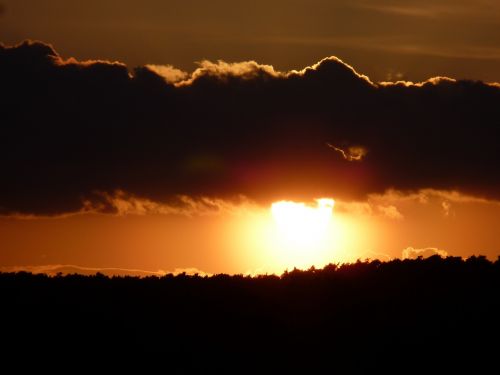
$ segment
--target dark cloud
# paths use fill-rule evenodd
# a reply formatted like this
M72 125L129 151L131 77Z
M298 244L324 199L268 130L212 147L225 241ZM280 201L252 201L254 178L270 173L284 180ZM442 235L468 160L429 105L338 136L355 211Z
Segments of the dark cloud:
M159 201L167 201L177 195L229 197L241 194L263 201L280 198L311 197L322 195L352 197L393 188L405 190L422 188L457 189L465 192L499 198L499 184L500 88L480 82L436 78L420 84L398 83L375 84L333 56L299 72L277 72L272 67L250 62L233 64L202 62L194 73L187 74L167 66L164 78L161 67L138 67L131 73L124 64L101 61L81 62L63 59L48 45L38 42L27 42L15 47L0 47L0 72L2 107L0 150L0 206L3 213L17 212L50 214L76 210L97 192L125 191L137 196ZM355 160L357 150L363 150L364 157L354 163L328 145L333 145Z

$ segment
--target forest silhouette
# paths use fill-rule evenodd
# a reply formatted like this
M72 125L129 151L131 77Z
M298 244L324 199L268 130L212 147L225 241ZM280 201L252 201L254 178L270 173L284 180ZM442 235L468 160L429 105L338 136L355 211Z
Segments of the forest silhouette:
M500 302L500 258L493 262L482 256L467 258L431 256L412 260L369 261L340 265L331 264L322 269L295 270L276 275L247 276L222 274L207 276L185 274L143 277L108 277L98 273L94 276L70 275L49 276L24 272L0 274L2 356L5 360L41 358L40 366L67 360L84 367L101 362L114 368L160 366L168 373L281 373L287 371L309 373L367 373L376 371L423 372L447 371L469 367L477 372L480 367L498 366Z

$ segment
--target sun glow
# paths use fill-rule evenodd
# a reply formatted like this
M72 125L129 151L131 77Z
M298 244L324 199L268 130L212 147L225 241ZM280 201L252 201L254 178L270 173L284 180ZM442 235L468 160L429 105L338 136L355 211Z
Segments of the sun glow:
M305 204L286 201L277 202L272 205L271 210L274 219L281 239L292 247L308 247L316 245L323 240L328 230L328 226L332 218L332 210L335 202L331 199L317 199L317 207L312 207Z
M270 207L275 226L273 246L277 257L276 262L286 268L298 267L303 268L313 266L321 266L331 261L331 254L334 249L334 241L337 227L333 215L334 199L316 199L316 205L287 201L276 202Z
M224 230L227 235L228 246L227 261L232 267L245 269L244 273L253 274L273 273L280 274L286 270L298 269L321 268L331 263L353 262L373 255L370 250L384 228L378 228L375 234L375 228L369 220L372 216L355 215L347 209L344 202L337 202L327 197L310 202L278 201L267 207L252 207L239 216L237 220L231 220L232 226Z

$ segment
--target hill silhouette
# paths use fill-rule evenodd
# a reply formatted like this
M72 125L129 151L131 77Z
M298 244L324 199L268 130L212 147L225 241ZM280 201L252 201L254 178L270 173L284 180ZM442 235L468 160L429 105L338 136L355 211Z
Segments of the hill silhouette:
M119 277L72 275L50 277L46 275L21 272L0 274L1 307L0 311L2 356L7 361L34 361L40 367L50 367L68 361L79 368L95 369L94 365L143 370L156 365L167 373L349 373L438 371L447 372L468 367L477 373L491 365L496 366L499 351L500 283L500 258L494 263L481 256L467 259L433 256L426 259L360 262L344 265L329 265L322 269L294 270L280 275L245 276L220 274L208 277L187 274L143 277Z

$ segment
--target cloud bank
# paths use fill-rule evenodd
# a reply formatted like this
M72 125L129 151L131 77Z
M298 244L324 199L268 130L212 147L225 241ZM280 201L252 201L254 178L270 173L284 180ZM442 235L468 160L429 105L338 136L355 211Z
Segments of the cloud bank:
M243 195L257 201L331 196L356 199L391 189L410 191L429 188L455 190L472 195L499 199L500 183L498 141L500 134L500 87L495 84L438 78L415 84L408 82L376 83L333 56L300 71L278 72L273 67L253 62L230 63L202 61L195 72L187 73L170 66L149 65L131 70L119 62L65 60L49 45L39 42L26 42L13 47L0 46L0 77L3 108L0 143L0 168L2 175L0 190L0 214L12 213L49 215L81 210L83 203L104 192L124 191L144 201L168 202L179 196L225 198Z

